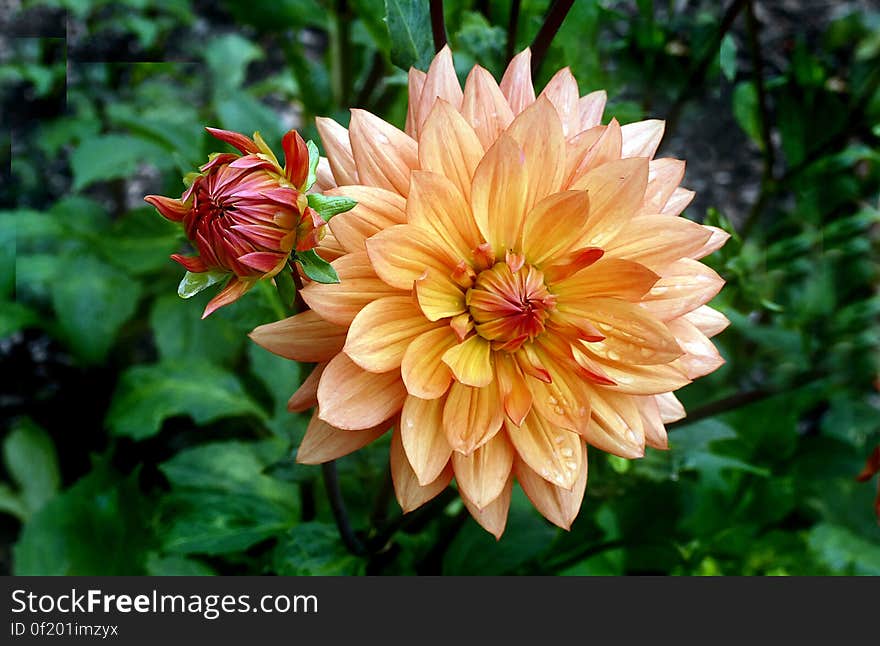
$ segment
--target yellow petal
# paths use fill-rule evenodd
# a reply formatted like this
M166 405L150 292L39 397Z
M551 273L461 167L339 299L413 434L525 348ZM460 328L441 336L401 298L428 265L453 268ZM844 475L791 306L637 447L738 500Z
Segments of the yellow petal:
M357 205L349 211L334 216L328 225L344 250L349 253L366 250L365 240L380 231L395 225L406 223L406 200L396 193L380 188L364 186L347 186L328 191L327 195L348 197L356 201Z
M504 416L498 397L498 390L494 381L484 388L476 388L453 381L448 393L443 414L443 423L448 442L454 450L466 455L471 453L491 439L501 428Z
M435 104L421 131L419 142L419 155L420 167L446 177L455 185L463 197L469 197L471 182L475 170L483 154L483 147L474 130L461 114L446 101L438 100Z
M572 184L571 189L589 191L591 211L585 234L578 243L578 247L594 246L603 247L626 225L641 206L647 184L648 162L646 158L634 158L606 163L588 172L582 177Z
M565 303L572 301L579 304L585 298L611 297L634 302L638 302L659 279L658 275L639 263L633 261L603 257L595 263L565 279L553 284L553 293L557 295L561 309L567 311ZM590 319L586 308L574 306L574 310L585 318Z
M462 495L479 509L483 509L501 495L508 480L513 465L514 449L504 433L500 433L467 456L457 452L452 452L452 464L457 484Z
M459 342L450 327L442 327L422 334L413 340L406 349L401 366L402 378L410 394L423 399L436 399L445 394L452 380L452 374L447 365L442 361L442 357L447 349Z
M494 378L489 341L475 334L465 341L450 348L444 354L442 359L449 367L456 379L463 384L476 387L483 387L488 385Z
M595 387L588 385L587 387L591 392L591 423L584 436L588 443L609 453L627 458L638 458L644 456L645 433L641 415L633 397L604 387Z
M287 405L288 412L302 412L317 405L317 389L320 378L323 373L326 363L320 363L311 371L309 375L289 399Z
M587 451L584 444L581 449L582 455L581 463L582 467L574 487L570 490L551 484L537 474L521 460L515 460L514 473L525 494L542 515L550 521L563 529L569 530L572 523L580 511L587 482Z
M319 464L345 456L369 444L388 431L391 425L391 420L386 420L373 428L355 431L338 429L328 424L319 418L319 413L317 410L312 417L302 441L297 449L296 462L303 464Z
M438 477L449 461L452 451L446 438L442 423L444 399L436 399L426 400L410 395L406 399L402 409L400 426L402 443L408 460L421 485L428 485Z
M394 371L378 374L364 371L349 359L347 355L340 353L329 362L321 378L317 393L321 419L338 428L346 430L356 430L370 428L395 415L400 409L407 394L398 372Z
M590 93L580 98L578 102L579 123L578 130L583 131L596 127L601 123L602 117L607 99L607 93L603 90L599 90Z
M653 119L631 123L622 127L623 143L622 158L645 157L652 159L659 145L665 130L665 121Z
M405 126L405 132L414 139L418 140L419 135L418 128L418 116L417 111L422 91L425 83L426 77L425 73L412 67L408 71L408 107Z
M447 251L439 247L435 240L425 231L413 225L396 225L378 233L366 241L367 252L375 271L380 278L393 287L405 290L412 290L414 281L422 277L427 269L448 275L455 266Z
M585 432L590 420L590 405L589 392L585 387L585 381L562 358L551 353L539 343L534 343L533 348L550 378L550 384L531 376L527 376L526 380L532 393L534 410L550 423L556 426L579 433Z
M583 229L589 214L589 198L586 191L565 191L548 196L535 205L527 214L523 225L522 250L529 263L539 267L568 251L576 238L576 233Z
M365 251L347 254L335 260L331 264L340 278L340 283L328 284L312 282L301 290L301 295L310 308L326 320L337 325L346 326L351 324L357 314L369 303L386 296L399 295L399 291L389 286L376 275Z
M421 94L416 114L419 134L437 99L444 100L451 104L454 109L459 110L462 104L462 91L455 70L450 49L446 46L437 54L430 65Z
M553 105L557 113L562 126L563 135L567 137L577 133L580 125L579 103L579 93L577 83L569 68L568 67L558 70L545 87L540 96L548 99Z
M406 203L408 222L429 234L435 243L443 247L451 258L470 261L474 249L483 241L465 197L448 178L435 172L415 171L412 176L411 191ZM468 178L468 192L471 182Z
M315 121L317 129L325 150L330 167L337 185L358 184L358 175L353 155L348 130L334 120L326 117L317 117Z
M682 369L689 378L694 379L704 376L714 371L726 362L710 340L691 323L683 318L679 318L668 322L669 329L674 335L678 342L685 351L684 355L676 361L676 365Z
M508 437L514 446L519 457L534 471L549 482L565 489L572 489L581 473L582 467L581 461L583 456L581 446L583 441L578 434L552 425L541 416L532 412L519 428L508 422L506 428Z
M661 321L669 321L708 303L720 290L725 281L713 270L700 262L688 258L684 258L668 265L661 272L661 277L655 284L640 305Z
M359 183L387 189L406 197L409 189L409 179L411 170L418 167L418 147L416 141L390 124L364 110L351 109L350 135L353 155L358 171Z
M431 321L436 321L461 314L466 310L464 294L461 288L447 276L434 271L428 270L422 277L415 281L415 289L419 306L425 317Z
M410 295L383 297L368 304L358 313L351 324L343 351L360 367L371 372L382 373L399 368L407 348L416 337L434 328L438 325L427 320L414 303Z
M408 461L403 448L400 432L393 432L392 437L390 455L391 474L396 497L404 513L408 513L418 508L438 495L449 485L453 474L451 465L447 465L433 481L425 485L421 485Z
M672 217L661 215L645 215L632 218L614 239L605 246L606 255L636 261L655 271L661 270L671 263L688 256L702 248L711 236L711 231L701 225L681 217Z
M257 327L249 335L254 342L273 353L286 358L304 362L321 362L328 361L340 352L345 342L346 328L331 324L312 311L307 311L279 321Z
M504 532L508 515L511 497L513 478L511 474L501 494L484 508L480 509L463 494L462 500L466 508L477 523L499 540Z
M500 86L501 91L506 98L514 115L518 114L535 101L535 92L533 87L531 71L531 54L530 49L526 48L511 60L503 76Z
M513 121L514 115L507 100L489 71L476 64L472 69L467 78L464 91L461 114L473 128L484 150L488 150L501 134Z

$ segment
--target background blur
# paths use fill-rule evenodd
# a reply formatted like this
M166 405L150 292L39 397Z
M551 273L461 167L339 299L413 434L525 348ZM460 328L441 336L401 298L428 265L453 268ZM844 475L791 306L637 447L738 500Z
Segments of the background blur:
M175 293L183 270L167 256L182 247L178 231L142 202L145 193L180 194L182 176L216 148L202 130L206 124L249 133L259 129L272 146L293 125L317 140L312 117L327 114L347 125L347 106L368 108L402 127L406 106L402 44L389 36L384 0L44 0L0 0L0 102L2 106L0 209L0 409L3 462L0 489L0 573L33 574L509 574L880 574L880 529L874 507L878 480L855 481L880 438L878 253L880 167L880 8L874 1L576 1L535 80L539 90L556 69L569 64L585 91L608 89L607 119L666 118L667 135L659 155L688 159L684 185L699 192L685 216L726 228L735 237L708 261L729 283L714 303L733 323L716 341L728 364L680 393L690 416L670 430L670 449L631 463L592 450L585 506L569 534L546 523L516 487L506 534L498 544L448 498L403 520L388 493L387 438L338 462L343 490L355 528L395 528L387 549L366 559L347 553L337 534L317 468L293 464L306 418L286 413L285 402L306 371L251 344L245 333L284 314L273 291L258 289L204 321L198 320L209 294L183 302ZM532 42L550 3L546 0L509 1L446 1L446 26L461 75L477 61L499 77L510 55ZM433 54L428 24L411 55L419 66ZM427 14L427 3L387 0L392 10Z

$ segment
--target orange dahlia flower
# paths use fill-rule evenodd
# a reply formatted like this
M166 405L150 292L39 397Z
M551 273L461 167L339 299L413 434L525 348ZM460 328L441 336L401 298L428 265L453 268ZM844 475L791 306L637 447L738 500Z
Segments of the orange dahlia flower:
M292 411L318 405L296 457L302 463L318 463L337 458L369 443L393 427L390 462L397 497L405 512L420 506L456 480L459 493L475 520L498 537L504 530L514 478L544 517L567 529L580 509L587 479L587 444L622 457L637 458L649 447L667 448L664 424L686 413L672 392L724 363L709 338L729 323L723 315L705 305L722 288L722 278L697 260L723 245L726 233L679 217L694 193L679 187L685 164L676 159L653 159L665 127L661 121L600 125L606 97L601 90L582 97L569 69L560 70L536 99L530 75L530 53L527 49L513 60L499 85L483 67L474 67L461 91L448 48L441 51L425 73L409 71L409 109L405 133L363 110L353 110L349 130L326 118L317 121L338 193L357 200L357 207L333 219L324 252L342 279L339 285L309 284L301 293L312 310L254 330L253 340L284 357L319 364L290 401Z
M230 275L229 283L207 305L203 317L243 296L259 279L273 277L285 266L292 251L304 251L314 248L323 236L325 222L309 205L305 193L309 172L309 153L305 143L296 131L290 130L282 139L285 161L284 168L257 132L252 139L236 132L207 128L210 134L238 149L242 154L226 153L214 154L195 177L180 199L149 195L144 198L169 220L182 223L187 237L198 253L189 257L178 254L170 256L193 274L211 274L213 278L199 282L202 287Z

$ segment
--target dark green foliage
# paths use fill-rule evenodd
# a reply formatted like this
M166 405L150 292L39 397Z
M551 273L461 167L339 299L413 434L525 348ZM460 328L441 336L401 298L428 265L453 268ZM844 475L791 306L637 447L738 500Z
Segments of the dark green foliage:
M349 107L366 108L403 128L408 67L426 70L434 52L427 0L267 0L240 2L42 0L30 3L65 9L79 40L31 34L11 39L0 66L0 95L12 134L0 133L0 151L12 150L10 181L0 183L0 344L9 396L4 391L0 513L9 514L14 574L392 574L745 575L880 574L880 529L873 511L877 480L861 484L854 479L880 438L878 250L880 176L880 15L848 2L832 14L805 9L794 17L765 3L757 25L743 11L724 34L719 31L724 8L713 2L689 2L687 12L651 1L575 2L535 77L538 92L557 69L570 65L583 93L606 88L609 98L605 119L667 118L667 138L658 155L687 158L685 185L699 191L686 217L723 228L734 237L707 261L728 283L714 303L733 323L716 341L727 365L678 392L691 417L669 427L670 450L629 462L591 449L589 484L581 513L568 533L545 522L515 485L507 529L500 543L477 526L453 495L401 519L396 502L382 498L389 446L387 436L336 464L351 522L374 554L351 555L340 538L318 467L295 464L294 456L310 415L288 413L287 399L313 368L273 356L246 338L252 328L293 314L293 281L280 275L278 292L263 281L239 301L201 321L201 313L218 286L182 300L176 293L185 271L167 256L188 251L179 228L142 203L143 194L181 195L181 176L226 146L203 132L205 124L263 136L279 154L281 135L293 126L319 144L313 117L329 116L347 125ZM461 80L478 63L500 78L507 61L511 2L444 2L447 35ZM529 45L542 24L549 0L522 0L512 52ZM308 251L296 258L313 280L338 280L330 265ZM311 196L310 202L326 219L352 207L346 198ZM311 183L318 157L312 145Z

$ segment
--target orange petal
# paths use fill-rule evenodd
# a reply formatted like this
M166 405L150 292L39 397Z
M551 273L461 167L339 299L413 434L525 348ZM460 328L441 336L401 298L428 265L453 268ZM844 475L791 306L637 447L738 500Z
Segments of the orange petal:
M601 122L607 99L607 94L605 90L599 90L590 93L580 98L578 102L578 109L579 121L578 130L583 131L598 126Z
M633 218L625 225L616 238L605 246L606 254L612 256L636 261L656 271L701 249L710 238L711 232L701 225L681 217L672 218L664 215L644 215Z
M661 418L664 423L671 423L677 421L686 417L686 412L683 406L671 391L670 392L656 395L654 397L657 403Z
M436 55L429 67L416 111L418 131L420 133L437 99L445 100L457 110L461 109L463 94L454 67L451 51L447 45Z
M495 354L495 369L498 382L499 391L504 407L505 412L510 421L517 426L521 425L531 409L532 405L532 396L521 370L517 363L509 353L500 352Z
M643 397L635 397L634 399L642 417L643 427L645 432L646 444L656 449L665 450L668 448L668 439L656 398L651 396L645 396Z
M348 130L334 120L326 117L317 117L315 120L317 129L327 155L330 167L337 185L358 184L358 175L352 151Z
M320 381L317 394L319 403L321 419L340 429L351 430L370 428L395 415L400 409L406 397L406 390L397 371L376 374L362 370L345 355L340 353L329 362Z
M531 54L530 49L526 48L511 60L504 74L500 85L500 89L507 100L514 115L518 114L535 101L535 92L533 86L531 72Z
M367 251L377 275L390 285L398 289L411 290L415 281L423 276L427 269L448 275L452 271L454 264L447 251L439 247L432 236L419 227L407 224L394 226L380 232L366 241Z
M589 298L577 304L560 303L560 308L582 316L593 322L606 337L603 341L589 344L589 349L594 353L614 361L623 361L630 364L645 365L666 364L681 356L683 352L667 325L659 321L636 304L610 298Z
M362 252L345 254L331 263L340 278L340 283L328 284L312 282L301 290L301 295L310 308L326 320L337 325L344 326L350 325L358 313L368 304L380 298L400 294L400 292L389 286L375 274L366 253Z
M418 167L418 147L416 141L390 124L364 110L352 109L350 133L353 156L357 167L359 183L387 189L406 197L409 189L409 179L411 170Z
M406 398L401 415L400 425L402 444L409 462L417 477L420 485L427 485L434 481L448 464L452 451L446 438L442 423L444 399L425 400L410 395Z
M419 161L422 169L432 171L451 180L465 199L469 196L472 177L479 162L483 155L483 147L474 130L461 114L446 101L438 100L425 123L419 141Z
M479 508L462 493L462 500L466 508L477 523L499 540L505 529L510 505L513 479L511 475L500 495L494 500L482 509Z
M252 340L262 347L282 357L304 362L327 362L341 351L345 341L347 329L327 322L313 311L307 311L288 318L258 327L249 334Z
M418 140L418 116L417 111L419 102L426 78L426 74L418 69L411 67L408 73L408 106L405 127L405 132L414 139Z
M462 343L457 344L447 350L443 355L442 359L449 367L456 379L463 384L476 387L485 387L494 379L494 374L491 357L490 342L480 336L474 335Z
M392 479L396 497L404 513L413 511L435 497L445 489L450 483L453 473L451 465L447 465L433 481L425 485L420 484L405 454L401 440L401 433L393 432L390 451L390 462Z
M661 276L640 305L660 320L669 321L708 303L720 290L725 282L714 270L695 260L684 258L668 265L661 271Z
M491 439L501 428L504 416L502 407L499 401L497 385L494 381L484 388L476 388L453 381L447 397L443 413L443 423L448 442L455 451L468 455Z
M634 158L606 163L588 172L571 186L572 189L589 191L590 197L591 213L585 234L578 243L578 247L594 246L603 247L619 231L626 225L641 206L647 184L648 162L646 158Z
M623 143L622 158L645 157L652 159L659 145L665 130L665 121L653 119L628 124L622 127Z
M206 306L201 318L204 319L218 309L232 303L249 291L257 281L253 280L244 280L234 275L221 291L210 300Z
M670 158L652 159L649 165L649 175L644 202L641 212L645 214L653 214L660 213L684 177L686 165L684 161Z
M678 342L685 351L685 355L677 360L676 365L682 369L689 378L694 379L704 376L714 371L726 362L710 340L691 323L683 318L679 318L668 322L669 329L674 335Z
M293 394L289 399L287 405L288 412L302 412L317 405L317 389L320 378L323 373L326 363L320 363L311 371L309 375L302 384Z
M436 399L445 394L452 380L452 374L447 365L441 359L446 350L458 342L457 338L449 327L442 327L422 334L414 339L407 348L401 364L401 374L408 392L412 395L425 399Z
M552 425L580 433L585 432L589 424L590 414L590 404L589 393L586 389L586 382L575 372L574 366L568 366L564 359L549 352L538 343L534 343L533 347L544 368L549 375L551 382L547 383L531 376L525 377L532 394L534 410Z
M349 211L334 216L328 226L346 252L366 251L365 240L378 232L395 225L406 223L406 200L396 193L380 188L364 186L346 186L327 191L327 195L348 197L356 201L357 205Z
M527 214L523 225L522 250L530 263L539 267L568 251L576 239L576 233L583 229L589 214L589 197L586 191L565 191L548 196L535 205Z
M351 324L343 351L347 354L352 361L365 370L376 373L382 373L399 368L407 348L416 337L434 328L438 325L428 321L414 303L410 295L383 297L368 304L358 313Z
M637 395L654 395L678 389L692 382L679 369L672 365L637 365L616 361L608 360L606 352L595 354L589 348L595 344L589 343L583 345L587 350L587 354L597 363L605 375L615 383L615 390L623 393Z
M437 244L443 247L450 257L465 260L470 259L472 250L482 243L482 237L471 212L470 206L464 196L448 178L435 172L416 171L412 174L410 193L406 205L408 222L428 233ZM468 193L470 189L470 182L468 178Z
M551 484L536 473L521 460L516 460L514 467L514 473L525 494L542 515L550 521L563 529L569 530L572 523L580 511L586 486L588 469L586 445L582 445L581 449L582 457L581 461L582 467L574 487L570 490Z
M552 103L557 113L562 126L563 135L567 137L576 134L579 130L580 123L579 106L579 92L576 80L568 67L558 70L545 87L540 96L545 97Z
M508 480L513 465L514 449L504 433L500 433L468 455L452 452L452 463L455 476L461 494L479 509L483 509L501 495Z
M309 424L304 437L297 450L296 461L302 464L319 464L330 461L351 453L369 444L388 431L391 425L391 420L387 420L370 429L357 431L343 430L333 427L319 418L319 412L316 411Z
M565 303L569 302L580 303L584 298L611 297L634 302L638 302L659 279L658 275L637 262L613 258L602 258L590 266L561 281L553 283L553 293L557 295L560 309L566 311ZM585 318L590 319L585 307L574 306L574 310Z
M516 449L518 456L534 471L549 482L565 489L572 489L582 470L581 460L583 455L581 448L583 441L578 434L552 425L533 411L518 428L508 422L506 428L508 437Z
M708 306L704 305L695 310L684 315L684 319L692 324L707 337L710 338L718 334L728 327L730 323L729 319L722 313Z
M694 259L700 259L709 255L723 246L730 237L730 234L717 227L706 225L702 226L710 232L710 239L699 249L689 255Z
M681 214L693 200L695 196L694 191L679 187L674 189L672 194L660 212L666 215L676 216Z
M467 78L464 91L461 114L473 128L484 150L488 150L501 134L510 124L514 118L514 114L507 100L489 71L476 64L472 69Z
M616 119L612 119L608 126L601 126L579 134L569 141L567 147L566 176L565 185L570 186L574 184L588 172L603 165L620 159L622 144L622 138L621 129ZM600 130L597 137L593 131Z
M338 185L328 160L326 157L320 157L316 172L316 180L314 185L310 192L325 192L337 186Z
M627 458L638 458L644 456L645 433L641 415L634 397L607 388L590 386L586 386L591 392L591 423L584 436L588 443L609 453Z

